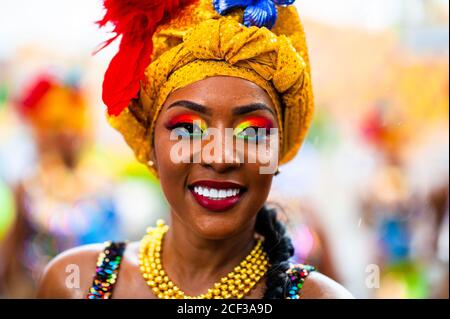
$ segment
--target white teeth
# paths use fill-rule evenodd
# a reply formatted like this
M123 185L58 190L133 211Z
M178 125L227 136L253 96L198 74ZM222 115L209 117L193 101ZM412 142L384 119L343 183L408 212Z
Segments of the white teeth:
M212 188L210 189L199 186L195 186L193 189L194 192L200 195L211 199L215 199L216 200L235 196L240 193L240 189L216 189Z

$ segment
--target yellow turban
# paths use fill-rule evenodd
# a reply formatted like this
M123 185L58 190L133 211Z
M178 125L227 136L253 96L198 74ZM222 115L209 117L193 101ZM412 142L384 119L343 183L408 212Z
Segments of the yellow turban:
M227 16L222 16L215 12L210 0L200 0L184 8L176 17L158 27L153 37L154 46L151 64L145 70L145 79L142 83L139 98L132 101L128 107L117 116L109 116L110 124L121 132L127 142L133 149L139 161L148 164L152 150L154 126L160 111L169 94L175 90L211 76L234 76L248 80L258 85L265 90L274 102L280 131L280 148L279 161L282 165L295 156L304 139L312 120L313 102L308 54L303 28L294 6L278 6L278 20L272 30L255 26L246 27L240 23L242 19L242 10L235 10Z

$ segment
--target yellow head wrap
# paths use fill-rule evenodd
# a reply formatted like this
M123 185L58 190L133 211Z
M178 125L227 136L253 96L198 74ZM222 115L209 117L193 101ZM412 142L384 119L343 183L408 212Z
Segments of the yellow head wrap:
M186 7L174 18L159 26L153 37L154 48L151 63L145 71L145 80L141 82L140 98L133 100L129 106L117 116L109 116L110 124L121 132L127 142L133 149L139 161L148 163L152 152L154 124L164 103L171 92L195 82L213 76L233 76L249 80L264 89L273 100L276 110L280 132L280 164L286 163L295 156L304 139L312 119L313 109L313 95L311 85L309 61L303 27L294 6L278 7L278 19L272 30L253 26L248 28L241 24L243 11L239 9L226 16L222 16L215 11L210 0L201 0Z

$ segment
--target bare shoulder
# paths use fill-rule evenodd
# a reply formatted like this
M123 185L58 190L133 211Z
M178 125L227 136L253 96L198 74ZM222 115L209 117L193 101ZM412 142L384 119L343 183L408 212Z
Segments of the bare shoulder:
M301 292L301 298L304 299L354 299L351 293L341 285L335 281L328 277L318 272L314 271L309 274L304 283Z
M67 250L54 258L47 266L40 280L37 296L39 298L51 298L60 299L64 298L77 299L85 298L88 290L92 282L93 276L95 275L96 265L98 257L104 248L104 244L94 244L77 247Z

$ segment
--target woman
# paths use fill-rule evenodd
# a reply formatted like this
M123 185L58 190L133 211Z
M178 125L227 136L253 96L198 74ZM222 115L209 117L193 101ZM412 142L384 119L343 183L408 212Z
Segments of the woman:
M43 72L31 80L21 93L15 104L18 112L30 131L36 146L36 160L30 172L14 187L16 208L16 217L4 239L0 243L0 249L2 253L3 269L0 273L0 291L10 297L33 297L36 293L36 281L41 275L49 261L60 253L72 247L117 238L120 229L119 218L114 202L110 181L98 175L92 176L93 168L83 160L84 150L88 145L90 128L87 116L86 99L82 91L72 77L65 79L55 74ZM105 222L110 226L106 231L102 226Z
M120 48L106 72L103 87L103 96L112 125L122 133L140 161L146 164L158 177L170 208L170 227L161 221L137 243L113 243L76 248L57 257L49 266L41 282L40 297L67 298L275 298L347 298L351 296L343 287L308 266L289 264L294 248L276 212L265 205L275 171L263 171L267 163L258 157L254 147L262 145L262 153L284 164L295 156L311 122L313 105L306 45L302 27L292 1L203 1L122 1L105 0L106 14L100 25L113 21L117 35L122 35ZM66 283L68 264L79 267L79 286L70 288ZM236 146L225 143L227 128L231 130ZM216 143L211 159L208 149L213 130Z

